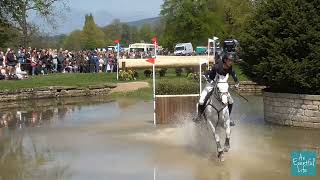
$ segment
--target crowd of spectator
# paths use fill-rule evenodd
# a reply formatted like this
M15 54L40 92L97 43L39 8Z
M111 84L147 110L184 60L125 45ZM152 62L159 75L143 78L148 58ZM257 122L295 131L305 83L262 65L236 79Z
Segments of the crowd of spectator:
M85 73L112 72L116 72L117 66L117 52L113 49L97 49L89 51L71 51L60 49L47 49L25 48L21 47L16 50L9 48L5 51L0 51L0 80L9 79L24 79L29 77L27 76L44 75L54 73ZM130 52L122 50L119 53L120 59L144 59L153 57L156 53L153 51L136 51ZM166 50L158 50L157 55L170 55L170 52Z
M25 78L29 75L43 75L51 73L87 73L110 72L114 72L116 69L117 60L117 56L116 52L112 51L101 51L97 50L91 51L74 51L51 49L45 49L19 48L16 53L13 49L8 48L6 52L0 51L0 79L21 79Z

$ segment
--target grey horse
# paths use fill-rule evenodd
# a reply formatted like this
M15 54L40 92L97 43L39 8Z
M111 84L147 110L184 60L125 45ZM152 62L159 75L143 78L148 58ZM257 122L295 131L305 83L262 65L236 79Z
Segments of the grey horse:
M202 117L206 126L211 133L213 134L217 148L217 156L220 161L224 161L224 152L228 152L230 148L230 141L231 131L230 122L229 111L228 106L222 103L221 101L221 97L222 95L218 90L217 86L215 85L213 90L210 95L206 101L205 111L203 112ZM220 136L216 130L220 127L225 130L226 137L225 140L224 147L221 146L220 140Z

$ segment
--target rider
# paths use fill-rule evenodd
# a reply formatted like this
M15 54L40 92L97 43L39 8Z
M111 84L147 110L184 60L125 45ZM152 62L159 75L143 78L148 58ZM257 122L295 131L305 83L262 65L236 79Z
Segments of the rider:
M205 109L207 100L208 100L210 95L214 89L214 83L216 83L219 91L220 96L220 100L226 107L227 105L229 110L229 114L230 116L232 110L233 104L233 100L229 92L228 91L229 86L227 82L230 74L234 80L236 84L235 87L239 89L239 82L235 72L232 67L233 61L233 56L229 54L230 55L224 55L221 61L214 65L210 72L209 70L205 75L205 76L208 82L201 94L198 106L198 115L197 120L200 120L201 116L203 113ZM231 126L235 126L235 124L233 120L231 120L230 123Z

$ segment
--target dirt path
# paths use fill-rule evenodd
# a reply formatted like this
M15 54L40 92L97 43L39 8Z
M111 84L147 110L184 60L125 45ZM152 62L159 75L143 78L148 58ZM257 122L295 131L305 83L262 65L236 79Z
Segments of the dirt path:
M150 85L146 82L131 82L127 83L118 83L116 88L114 88L111 92L111 93L122 92L126 92L133 91L143 88L148 88L149 86Z

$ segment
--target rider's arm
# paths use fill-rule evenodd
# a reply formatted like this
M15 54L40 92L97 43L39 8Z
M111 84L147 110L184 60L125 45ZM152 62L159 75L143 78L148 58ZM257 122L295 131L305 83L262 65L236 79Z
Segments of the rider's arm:
M239 82L238 78L235 71L231 68L230 70L230 74L234 80L237 85Z
M206 72L205 75L206 76L208 80L212 80L212 82L215 78L217 71L217 65L214 65L211 70Z

